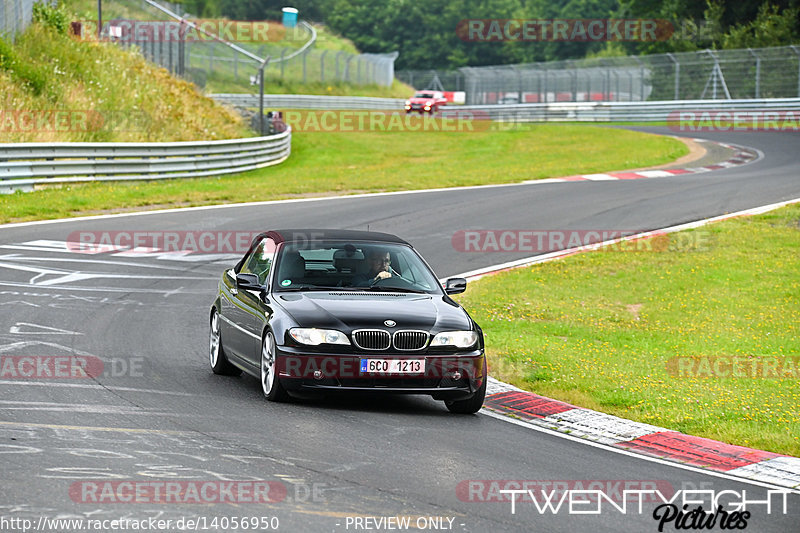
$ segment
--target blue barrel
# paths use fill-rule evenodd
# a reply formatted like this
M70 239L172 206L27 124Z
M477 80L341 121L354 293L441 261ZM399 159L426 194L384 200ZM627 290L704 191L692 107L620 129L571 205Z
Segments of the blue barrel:
M283 7L282 10L282 23L285 27L292 28L297 25L298 13L298 9L291 7Z

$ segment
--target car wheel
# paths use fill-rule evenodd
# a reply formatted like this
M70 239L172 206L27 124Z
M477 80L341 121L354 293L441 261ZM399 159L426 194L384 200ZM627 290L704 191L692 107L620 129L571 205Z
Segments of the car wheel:
M264 396L270 401L281 402L288 400L288 395L277 375L277 358L274 337L271 331L267 331L262 342L261 359L261 383Z
M230 363L224 351L220 329L219 314L215 308L211 314L209 341L209 363L214 374L223 375L232 375L237 376L243 371Z
M465 400L451 401L444 401L447 408L451 413L464 414L474 414L480 410L484 402L487 385L487 377L484 377L482 385L471 398Z

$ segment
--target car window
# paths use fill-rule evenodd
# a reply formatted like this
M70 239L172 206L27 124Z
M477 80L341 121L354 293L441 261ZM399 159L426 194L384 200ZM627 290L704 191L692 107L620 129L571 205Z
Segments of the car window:
M264 238L254 249L252 253L245 259L240 273L254 274L258 277L259 283L263 285L267 282L270 270L274 259L275 251L275 244L270 238Z
M356 241L316 241L311 245L304 243L285 243L281 250L274 281L273 290L312 290L327 289L370 290L375 288L403 292L421 292L434 294L440 291L438 281L414 250L406 245ZM384 271L390 275L379 274Z

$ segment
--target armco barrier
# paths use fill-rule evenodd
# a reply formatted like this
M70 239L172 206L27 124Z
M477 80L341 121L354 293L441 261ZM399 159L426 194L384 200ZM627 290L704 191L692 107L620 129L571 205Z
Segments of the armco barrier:
M666 122L670 113L683 110L692 111L712 110L717 111L751 111L760 112L773 110L790 111L800 111L800 97L777 99L707 100L659 101L643 102L560 102L496 105L452 105L441 108L442 116L467 111L480 112L480 116L497 120L504 120L524 122L545 121L630 122ZM265 95L265 107L273 109L313 109L336 110L343 109L392 110L403 111L404 100L395 98L349 97L318 95L286 95ZM237 107L253 108L258 107L258 96L246 94L216 94L211 96L220 102Z
M751 111L755 112L776 111L800 111L800 98L786 98L788 99L706 100L662 101L644 102L561 102L501 105L457 106L444 107L441 111L444 116L454 112L477 111L493 120L520 122L555 121L622 122L663 122L673 118L670 113L685 111Z
M147 180L196 177L237 173L277 164L285 160L291 153L291 128L272 136L228 140L156 143L28 143L0 144L0 192L9 193L18 190L32 191L35 184L43 184L98 181Z
M264 108L280 109L299 109L348 110L360 109L371 110L402 110L406 100L397 98L359 97L353 97L318 95L264 94ZM212 94L211 97L220 102L237 107L258 108L258 95L242 94Z

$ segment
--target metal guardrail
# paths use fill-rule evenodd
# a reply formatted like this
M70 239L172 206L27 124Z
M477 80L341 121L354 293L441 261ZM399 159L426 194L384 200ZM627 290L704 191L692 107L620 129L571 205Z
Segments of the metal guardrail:
M771 110L800 111L800 98L783 98L779 99L697 100L637 102L561 102L497 105L449 105L441 108L442 116L464 116L465 112L474 113L475 118L487 118L491 120L529 122L537 121L638 122L665 122L671 113L682 110L693 111L711 110L720 111L766 111ZM373 110L403 110L404 100L395 98L358 97L348 97L317 95L293 95L277 94L264 96L265 106L274 109ZM215 94L210 96L223 103L237 107L253 108L258 106L258 95L240 94Z
M561 102L534 104L491 105L475 106L448 106L441 109L442 116L454 116L459 114L472 113L475 117L507 122L567 121L608 122L663 122L677 118L674 113L682 111L750 111L754 112L777 111L793 111L800 112L800 98L784 98L786 99L708 100L660 101L648 102Z
M355 109L378 110L402 110L405 100L398 98L359 97L315 95L264 94L264 106L279 109L322 109L326 110L339 109L351 110ZM258 95L244 94L212 94L211 97L220 102L237 107L254 108L258 107Z
M145 180L197 177L237 173L277 164L287 159L291 152L291 128L272 136L228 140L157 143L26 143L0 144L0 192L9 193L17 190L30 191L38 184L47 184L102 181Z

